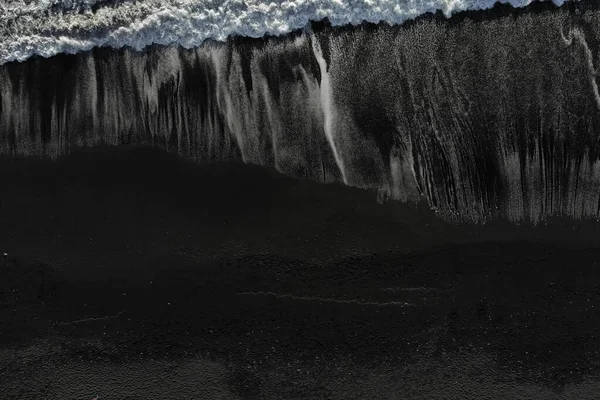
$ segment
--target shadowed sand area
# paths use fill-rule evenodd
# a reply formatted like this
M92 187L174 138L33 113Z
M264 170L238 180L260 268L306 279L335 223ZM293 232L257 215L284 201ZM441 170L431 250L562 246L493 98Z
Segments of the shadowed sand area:
M591 398L598 388L595 377L599 372L597 331L600 273L597 265L600 254L596 224L558 220L539 226L494 222L483 226L445 223L425 207L408 206L399 202L377 203L374 192L286 177L267 169L239 164L190 164L160 150L124 148L81 151L55 162L26 159L1 160L2 190L0 242L7 256L0 260L1 284L0 375L6 398L90 398L97 394L105 398L177 398L205 393L207 398L547 398Z

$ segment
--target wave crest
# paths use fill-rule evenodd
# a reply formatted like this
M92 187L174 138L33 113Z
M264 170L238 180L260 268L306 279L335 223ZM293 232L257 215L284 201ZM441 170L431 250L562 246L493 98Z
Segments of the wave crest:
M459 11L492 8L496 0L278 0L269 2L264 0L42 0L33 2L29 0L10 1L0 4L0 64L12 61L23 61L34 55L49 57L59 53L74 53L87 50L97 46L121 47L126 46L139 50L151 44L178 45L188 48L199 46L207 39L223 41L232 35L255 37L285 34L304 27L311 21L317 21L328 18L333 25L359 24L364 22L398 24L428 12L441 11L447 16ZM528 6L534 0L500 0L516 7ZM557 5L562 5L566 0L550 0Z

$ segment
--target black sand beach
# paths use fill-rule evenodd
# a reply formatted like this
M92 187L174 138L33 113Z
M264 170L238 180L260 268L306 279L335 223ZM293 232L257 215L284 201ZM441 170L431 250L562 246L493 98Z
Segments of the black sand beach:
M140 51L106 48L0 65L0 290L0 399L595 399L600 388L600 140L600 100L597 83L600 6L590 0L557 6L537 2L521 10L500 4L492 10L460 13L448 20L440 14L424 16L400 26L366 24L354 27L332 27L325 21L284 37L257 39L236 38L195 49L153 46Z
M391 202L379 205L373 192L285 177L267 169L238 164L194 165L157 150L122 148L78 152L57 162L5 158L1 163L3 188L1 241L6 255L2 260L1 373L4 398L200 398L593 398L597 386L599 285L597 225L556 220L540 227L499 222L482 226L445 223L426 208Z

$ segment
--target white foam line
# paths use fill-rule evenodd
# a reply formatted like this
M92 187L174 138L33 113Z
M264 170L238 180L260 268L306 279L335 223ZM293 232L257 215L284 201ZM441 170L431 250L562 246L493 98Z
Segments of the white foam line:
M83 323L95 321L107 320L112 319L118 318L121 315L126 311L124 308L123 310L116 314L112 316L99 317L93 318L95 317L89 317L69 322L61 322L56 325L67 325Z
M580 29L574 28L569 31L568 37L565 37L564 33L561 29L561 35L563 40L566 45L571 46L575 38L579 42L583 49L585 54L587 67L588 67L588 74L591 86L594 94L597 107L600 111L600 95L598 86L596 81L596 77L598 74L598 72L594 66L593 61L593 55L590 49L583 33Z
M434 289L423 287L390 287L388 288L384 288L380 289L383 291L400 292L406 292L425 291L429 291L434 290Z
M272 292L268 292L261 291L257 292L243 292L237 293L238 295L265 296L273 296L273 297L290 299L304 301L310 301L327 302L341 304L345 304L362 305L382 307L385 306L399 306L416 307L415 305L410 303L404 302L398 302L394 301L390 302L367 302L356 300L344 300L332 298L312 297L297 296L290 294L279 294Z

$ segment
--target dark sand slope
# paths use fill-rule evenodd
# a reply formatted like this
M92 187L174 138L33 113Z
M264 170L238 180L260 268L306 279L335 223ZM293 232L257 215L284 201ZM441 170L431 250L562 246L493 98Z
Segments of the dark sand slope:
M386 398L594 398L599 387L595 378L600 372L598 331L600 286L598 226L559 221L536 227L497 223L479 227L444 223L426 209L394 203L378 204L373 192L289 178L262 168L238 164L191 165L159 151L126 148L79 152L57 162L5 158L0 164L3 187L0 241L8 256L0 261L1 280L0 379L3 398L87 399L97 394L105 399L188 398L261 399Z

